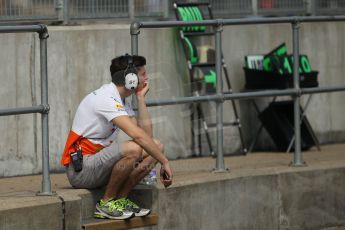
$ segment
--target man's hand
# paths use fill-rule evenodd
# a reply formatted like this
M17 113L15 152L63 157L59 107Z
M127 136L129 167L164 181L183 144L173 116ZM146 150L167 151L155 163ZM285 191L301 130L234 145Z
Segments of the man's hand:
M173 174L171 169L169 163L165 163L165 164L161 166L160 173L160 179L163 185L166 187L170 186L172 183Z
M142 83L142 85L140 84L136 90L136 93L137 97L145 97L145 96L149 90L149 83L150 82L146 81Z

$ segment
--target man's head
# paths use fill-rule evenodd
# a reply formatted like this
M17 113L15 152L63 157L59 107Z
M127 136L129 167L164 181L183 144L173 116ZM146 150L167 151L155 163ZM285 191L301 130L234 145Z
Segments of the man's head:
M142 71L140 71L146 64L146 59L142 56L133 55L133 56L127 54L114 58L111 62L110 71L113 83L118 86L127 85L131 83L131 78L132 80L134 75L135 76L139 74L137 73ZM129 74L127 77L127 82L125 78L125 77L128 73ZM140 84L140 79L134 79L137 80Z

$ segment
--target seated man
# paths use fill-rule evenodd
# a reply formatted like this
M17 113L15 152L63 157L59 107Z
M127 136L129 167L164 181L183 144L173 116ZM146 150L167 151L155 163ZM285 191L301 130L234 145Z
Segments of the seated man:
M143 56L132 56L127 54L113 59L110 68L112 82L103 86L87 95L81 102L76 112L71 130L68 136L61 162L66 168L67 177L73 187L89 189L106 186L105 192L102 198L96 205L95 218L125 219L135 216L147 216L151 210L141 208L127 198L130 191L136 185L147 175L157 162L161 163L160 180L166 187L171 185L173 175L168 160L163 153L163 146L159 141L152 138L152 125L145 101L145 96L149 90L149 83L145 68L146 60ZM137 119L133 117L135 114L127 98L135 92L138 103ZM119 143L117 137L120 129L126 133L132 140Z

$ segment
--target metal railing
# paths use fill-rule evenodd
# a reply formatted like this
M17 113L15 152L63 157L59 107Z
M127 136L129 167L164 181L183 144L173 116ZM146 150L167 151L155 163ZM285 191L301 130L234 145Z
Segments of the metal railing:
M66 6L68 9L68 19L90 19L105 18L103 19L110 18L116 18L129 17L129 2L132 1L124 0L95 0L79 0L75 1L65 1Z
M58 1L54 0L0 0L0 20L15 20L13 21L22 20L36 20L40 19L45 20L58 20L57 16L58 6Z
M0 21L7 22L7 21L34 20L47 20L59 22L68 23L72 20L82 20L86 19L91 20L125 18L133 20L135 18L140 19L144 18L159 19L171 19L175 18L173 4L175 1L182 2L209 2L212 6L215 18L232 18L258 16L289 16L312 15L333 15L345 13L345 0L0 0Z
M23 25L21 26L0 26L0 33L15 33L32 32L36 32L39 34L40 44L40 64L41 86L41 105L28 107L16 108L0 109L0 116L16 115L20 114L37 113L41 113L42 117L41 121L42 123L42 189L38 195L52 195L51 188L51 184L49 170L49 139L48 118L48 114L50 109L48 102L48 85L47 62L47 40L49 36L48 31L46 25Z
M258 15L274 16L293 15L306 15L308 12L308 3L312 4L314 3L310 1L292 0L287 1L283 0L259 0L257 4L258 11Z
M138 38L141 28L161 28L191 26L213 26L215 31L216 61L216 71L217 81L216 94L208 96L200 96L186 97L154 101L147 101L148 106L157 106L179 104L207 101L215 101L216 105L217 155L215 171L220 172L226 171L224 162L223 145L223 102L227 100L246 99L258 97L283 96L293 96L294 104L294 124L295 142L294 155L292 163L293 166L304 166L305 164L302 158L301 145L301 134L300 119L301 115L300 106L300 99L301 95L306 94L323 93L327 92L344 91L345 86L315 88L305 89L300 89L299 76L299 35L300 23L306 22L345 21L345 16L320 16L318 17L289 17L271 18L249 19L224 19L197 21L190 21L186 22L180 21L154 22L133 22L130 29L131 39L131 50L132 54L138 54ZM222 56L221 47L222 45L221 34L223 30L223 26L238 25L263 24L271 24L273 23L291 23L292 29L293 55L294 59L293 68L293 76L294 88L283 90L271 90L254 92L223 94L222 73Z
M345 1L343 0L315 0L314 11L315 14L320 15L329 15L340 14L344 14L345 10Z

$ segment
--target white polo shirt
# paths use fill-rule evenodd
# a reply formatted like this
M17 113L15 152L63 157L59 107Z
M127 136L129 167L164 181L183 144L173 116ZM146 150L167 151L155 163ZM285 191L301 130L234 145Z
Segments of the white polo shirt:
M114 83L104 84L103 86L87 95L81 102L76 112L71 130L66 143L61 163L64 165L68 164L70 160L70 152L74 151L73 145L76 143L81 146L83 150L83 154L93 154L105 147L109 146L117 137L119 132L119 128L115 126L112 122L113 119L120 116L134 116L135 114L128 99L123 102Z

